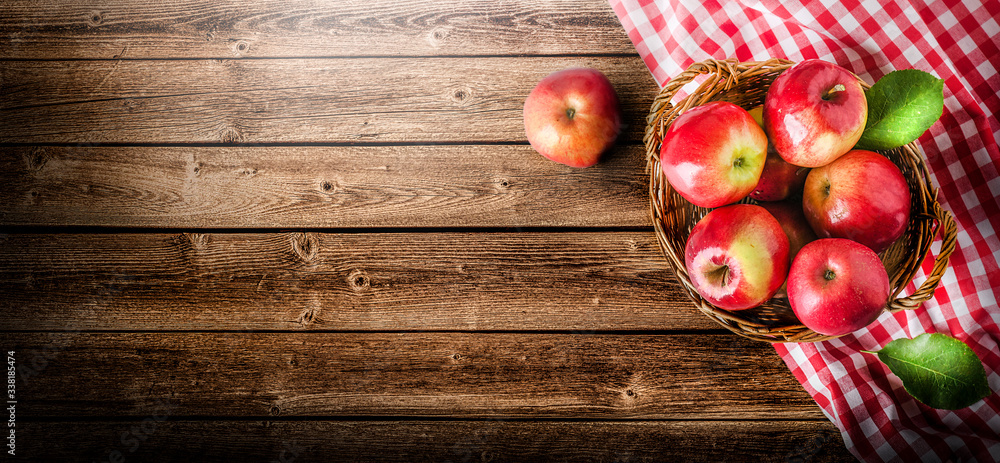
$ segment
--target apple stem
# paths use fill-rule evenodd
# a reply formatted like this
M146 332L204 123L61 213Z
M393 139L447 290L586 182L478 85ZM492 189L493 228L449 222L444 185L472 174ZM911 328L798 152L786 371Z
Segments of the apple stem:
M846 86L843 84L837 84L830 89L822 96L823 100L827 100L827 101L831 99L838 93L846 91Z
M574 118L575 114L575 109L573 108L567 108L566 110L566 114L567 118L571 120Z
M728 265L723 265L709 274L715 282L724 287L729 285L730 273Z

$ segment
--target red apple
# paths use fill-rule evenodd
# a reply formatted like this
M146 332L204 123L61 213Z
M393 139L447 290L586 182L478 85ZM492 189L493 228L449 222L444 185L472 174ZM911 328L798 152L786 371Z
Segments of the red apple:
M759 201L778 201L783 200L802 189L809 170L808 168L796 166L785 161L769 146L765 162L759 182L749 196Z
M898 167L884 155L864 150L853 150L830 164L812 170L807 177L803 193L803 209L807 219L818 236L822 238L845 238L857 241L878 253L886 249L904 233L908 224L911 205L910 191L904 177Z
M676 118L667 129L663 137L660 154L661 166L667 180L678 193L693 204L709 209L736 202L747 196L758 183L766 159L767 141L766 135L747 111L731 103L723 102L711 102L686 111Z
M779 223L789 240L790 244L790 258L794 259L795 256L804 245L818 238L807 221L801 206L798 202L782 201L774 202L763 202L759 205L769 212Z
M588 167L597 163L601 155L614 143L621 129L622 117L617 96L612 85L605 75L598 70L586 68L573 68L552 73L540 81L525 100L523 115L527 139L534 149L548 159L574 167Z
M773 202L764 202L760 203L779 223L789 240L789 256L792 261L804 245L817 239L816 235L806 219L799 201L777 201ZM787 284L783 284L774 297L787 297Z
M745 204L735 204L712 210L693 227L685 247L685 265L693 286L706 301L722 309L739 310L755 307L772 297L786 279L789 265L789 242L778 221L760 206Z
M889 279L883 264L872 250L857 242L840 238L828 238L814 241L804 246L794 260L789 271L788 284L789 303L797 318L807 327L820 334L835 336L851 333L870 324L881 314L887 303L890 293Z
M769 139L780 156L793 165L804 167L816 167L828 164L853 148L861 136L867 122L867 103L863 88L855 76L844 68L822 60L806 60L792 66L776 78L766 93L763 114L764 127Z

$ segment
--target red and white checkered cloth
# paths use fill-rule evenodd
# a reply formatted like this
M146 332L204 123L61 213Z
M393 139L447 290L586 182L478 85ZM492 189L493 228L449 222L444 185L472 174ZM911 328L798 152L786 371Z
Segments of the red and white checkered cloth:
M841 432L850 451L864 461L1000 461L1000 309L997 302L1000 291L1000 240L996 231L1000 226L1000 153L997 146L1000 106L1000 1L958 0L921 1L793 0L732 1L718 0L609 0L612 7L653 76L660 86L698 60L734 58L743 61L780 57L798 61L815 57L837 63L871 83L892 70L916 68L945 79L943 116L920 140L943 205L955 215L958 226L958 244L934 297L917 310L884 315L865 329L829 342L774 345L789 368ZM893 339L910 338L929 332L947 333L964 341L983 359L992 395L970 407L955 411L935 410L917 402L904 391L901 381L874 357L860 350L877 350ZM905 293L911 293L933 268L930 257ZM930 252L940 250L940 239Z

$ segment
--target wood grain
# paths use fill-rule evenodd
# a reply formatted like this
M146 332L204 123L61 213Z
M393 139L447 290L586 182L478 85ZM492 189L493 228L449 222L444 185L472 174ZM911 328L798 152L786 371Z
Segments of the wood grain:
M648 227L647 182L641 138L656 86L606 0L337 0L185 0L181 2L140 0L6 0L0 10L0 244L0 334L17 358L18 456L31 461L614 461L843 461L852 459L838 433L770 346L724 332L693 308L668 268ZM538 81L551 72L580 65L605 71L620 95L626 123L616 148L596 167L578 171L544 160L527 145L522 122L522 102Z
M577 330L672 330L721 328L694 308L669 269L651 232L587 232L573 233L509 232L501 233L415 233L87 234L5 235L0 243L1 330Z
M626 124L622 141L640 142L649 108L658 88L642 61L636 57L521 57L460 59L440 58L413 59L381 58L287 60L9 61L0 68L0 143L229 143L252 142L377 143L526 143L523 122L523 101L539 81L551 72L574 66L594 67L606 73L620 97Z
M149 0L107 0L83 2L48 0L6 0L0 18L0 57L28 59L94 58L99 59L357 56L403 56L635 53L633 46L606 0L512 0L499 3L488 0L457 0L429 2L417 0L340 0L333 2L310 0L211 1L160 2Z
M329 147L0 147L0 225L19 225L194 228L482 227L649 226L648 180L644 150L638 146L621 146L608 152L599 165L586 169L575 169L548 160L524 145Z
M19 417L150 416L167 402L176 416L251 417L282 416L353 417L386 416L510 418L705 419L822 419L820 410L769 345L731 335L688 335L487 333L74 333L9 333L7 346L20 353L19 396L31 399Z
M612 463L679 461L694 462L743 461L766 462L833 462L854 461L835 426L827 421L715 421L711 422L629 421L606 422L428 421L186 421L165 415L163 421L115 422L110 421L34 423L19 424L23 445L19 450L30 461L112 461L113 452L119 452L125 461L164 462L190 461L329 462L526 462L530 461Z

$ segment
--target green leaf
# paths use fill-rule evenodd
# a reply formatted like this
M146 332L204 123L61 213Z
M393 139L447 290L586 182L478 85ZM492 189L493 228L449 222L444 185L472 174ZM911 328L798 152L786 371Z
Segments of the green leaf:
M943 113L943 81L926 72L914 69L892 71L880 79L866 92L868 107L867 123L861 138L857 144L858 148L873 150L885 150L900 147L915 140L927 130Z
M882 350L877 352L878 358L897 376L902 380L905 390L916 399L932 408L953 410L968 407L991 394L984 368L980 360L968 345L957 339L943 334L923 334L913 339L898 339L890 342Z

